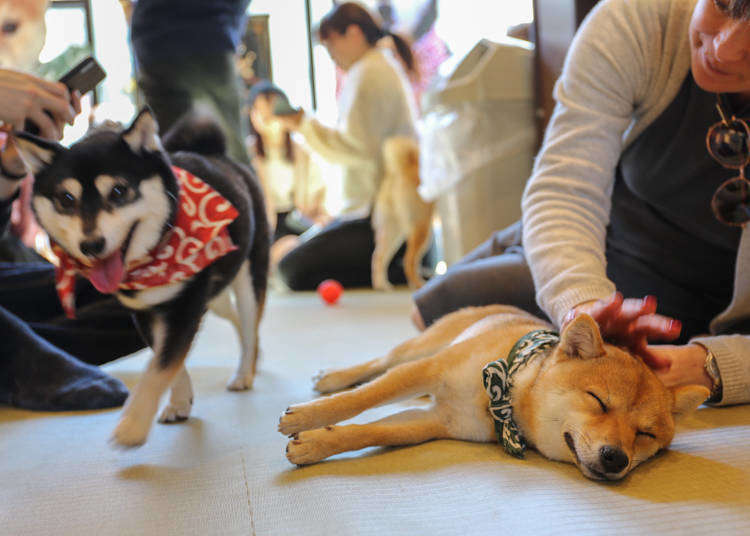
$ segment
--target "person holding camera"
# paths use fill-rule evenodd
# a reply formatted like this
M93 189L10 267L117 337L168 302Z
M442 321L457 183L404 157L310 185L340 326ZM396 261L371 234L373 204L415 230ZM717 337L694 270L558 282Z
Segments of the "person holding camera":
M129 394L122 382L107 375L94 366L134 352L144 346L129 315L112 297L100 295L86 281L76 289L86 306L78 311L78 319L72 320L65 319L55 290L53 265L41 263L0 263L0 390L0 403L28 409L49 410L96 409L121 405ZM30 120L39 127L39 136L55 141L61 139L64 124L71 124L81 108L78 93L71 94L63 83L46 81L28 74L0 68L0 238L8 231L12 203L18 195L21 183L27 175L26 167L18 153L13 134Z

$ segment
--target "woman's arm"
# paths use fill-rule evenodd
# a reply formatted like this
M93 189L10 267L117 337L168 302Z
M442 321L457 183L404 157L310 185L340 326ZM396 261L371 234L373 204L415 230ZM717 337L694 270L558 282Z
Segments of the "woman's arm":
M750 355L750 336L740 335L723 335L710 337L701 337L692 339L689 344L682 346L649 346L650 350L670 362L670 367L654 370L658 377L668 386L692 384L701 384L711 388L712 382L705 370L706 349L710 350L716 359L722 383L722 397L715 405L730 405L750 402L750 360L746 357Z
M309 147L330 162L347 166L374 165L380 157L381 145L386 137L394 135L409 135L404 130L406 124L411 124L414 114L408 103L408 97L405 92L409 90L396 72L394 63L379 55L387 53L372 50L361 60L362 64L350 70L345 88L340 97L341 116L337 128L325 126L315 119L307 117L302 120L299 129Z
M534 279L538 303L558 326L571 308L583 302L605 298L614 292L615 286L606 276L605 241L616 167L622 152L624 134L632 122L637 103L642 100L649 84L647 55L654 52L638 41L659 33L651 27L659 24L658 17L648 17L649 2L613 0L600 4L588 17L573 42L562 74L555 88L556 108L547 130L544 142L522 200L524 249Z

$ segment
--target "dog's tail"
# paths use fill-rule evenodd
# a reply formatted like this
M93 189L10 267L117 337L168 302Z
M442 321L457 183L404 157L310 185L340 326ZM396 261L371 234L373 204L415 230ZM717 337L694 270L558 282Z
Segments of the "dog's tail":
M162 138L163 147L170 153L181 151L193 152L207 156L218 156L225 155L227 147L226 137L220 124L212 113L204 110L193 110L178 120Z

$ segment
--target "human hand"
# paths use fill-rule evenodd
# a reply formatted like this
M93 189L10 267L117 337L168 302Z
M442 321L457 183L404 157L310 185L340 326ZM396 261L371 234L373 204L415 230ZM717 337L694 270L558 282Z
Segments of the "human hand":
M702 385L711 390L714 383L704 367L706 356L706 349L698 344L692 343L685 345L663 345L649 346L649 352L657 356L662 361L669 364L665 367L654 370L657 377L668 387L688 385Z
M659 369L670 365L664 356L652 351L652 346L647 345L651 341L671 341L678 337L681 330L681 324L679 320L656 314L657 302L655 296L647 296L643 299L623 298L622 293L616 292L610 297L595 301L585 302L574 307L566 315L561 326L561 330L577 316L582 313L587 313L598 323L603 338L615 344L624 346L643 359L648 366Z
M22 130L27 119L32 121L39 127L41 136L50 139L59 140L62 136L62 127L65 123L72 124L76 113L80 111L80 96L72 97L64 84L57 82L50 82L25 73L6 69L0 69L0 120L7 125L11 125L15 130Z
M272 115L273 119L277 120L285 129L292 131L298 130L300 126L305 115L304 110L298 109L295 113L291 114L279 115Z
M10 131L11 126L0 127L0 200L5 200L14 195L20 186L22 179L27 176L26 168L25 164L21 158Z

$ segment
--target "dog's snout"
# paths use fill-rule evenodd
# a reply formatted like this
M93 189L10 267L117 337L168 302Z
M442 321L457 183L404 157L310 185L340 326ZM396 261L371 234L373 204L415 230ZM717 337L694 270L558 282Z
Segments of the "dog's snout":
M104 251L105 245L105 239L101 237L95 239L85 240L80 243L80 249L83 254L90 257L94 257L100 254Z
M600 448L599 454L602 466L607 473L619 473L628 465L629 460L626 454L619 448L607 445Z

